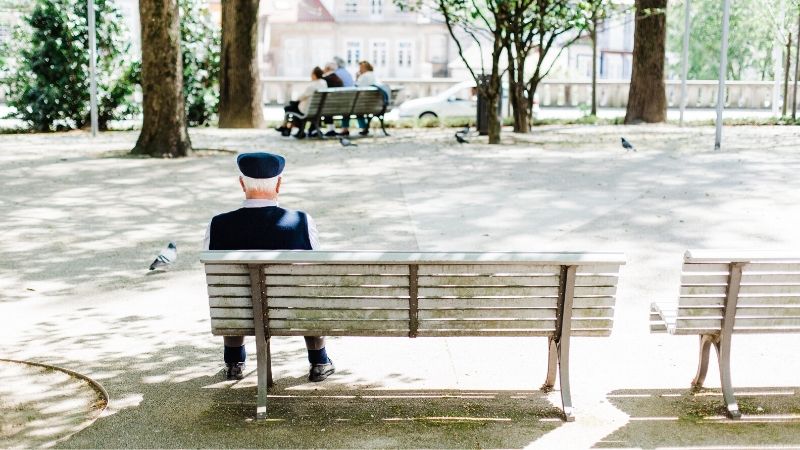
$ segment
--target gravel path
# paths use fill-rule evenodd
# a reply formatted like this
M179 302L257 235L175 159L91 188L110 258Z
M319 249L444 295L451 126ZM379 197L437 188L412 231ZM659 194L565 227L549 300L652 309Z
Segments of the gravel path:
M800 444L799 360L790 350L800 343L797 335L735 338L732 358L734 384L764 393L745 398L756 415L777 417L775 422L730 424L717 420L718 391L702 398L685 395L695 368L696 338L648 334L648 303L676 297L682 253L686 248L800 249L800 178L800 129L793 127L727 127L723 151L713 152L713 127L603 127L543 127L524 137L507 133L501 146L487 146L481 138L459 147L449 130L394 130L392 138L360 139L358 147L343 148L336 142L282 140L274 132L201 129L191 131L196 157L160 161L126 156L136 139L135 132L106 133L93 140L83 133L0 136L0 174L2 180L0 239L0 356L60 364L99 379L112 395L108 414L61 445L73 447L515 447L564 448ZM306 210L316 218L324 249L443 250L624 251L629 259L621 277L614 333L609 339L575 339L572 352L572 385L578 421L565 425L557 419L558 393L544 395L537 391L545 373L545 339L332 339L329 347L340 371L327 383L312 386L302 380L307 367L301 340L277 338L274 362L279 385L272 398L274 423L252 424L255 374L235 385L220 380L220 342L209 333L207 303L198 256L206 224L213 214L237 207L240 201L233 158L236 151L278 151L288 157L281 204ZM178 241L179 261L170 272L147 273L147 266L168 239ZM640 151L627 153L619 146L622 134ZM713 389L718 374L711 369L707 379Z

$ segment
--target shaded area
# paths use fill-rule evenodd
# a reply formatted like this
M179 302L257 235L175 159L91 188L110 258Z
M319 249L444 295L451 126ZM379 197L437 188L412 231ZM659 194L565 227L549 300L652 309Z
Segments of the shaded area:
M800 388L794 387L778 388L762 388L736 388L735 392L743 418L735 421L726 418L721 391L705 389L695 393L688 390L662 389L641 389L617 390L608 395L609 402L631 416L629 423L597 443L596 448L630 448L685 447L722 446L718 448L737 448L743 446L800 446Z
M26 364L18 362L0 361L0 442L0 446L7 448L30 448L50 445L87 426L98 417L106 405L106 398L88 381L59 370Z

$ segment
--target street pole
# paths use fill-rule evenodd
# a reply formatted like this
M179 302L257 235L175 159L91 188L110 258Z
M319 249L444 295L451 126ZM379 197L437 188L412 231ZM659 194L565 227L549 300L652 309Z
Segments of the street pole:
M688 65L689 31L690 33L690 0L685 0L685 13L682 58L682 75L681 84L680 111L679 124L682 128L684 124L684 114L686 105L687 89Z
M96 29L94 7L94 0L87 0L88 6L89 45L90 94L90 110L91 132L93 137L97 135L98 129L97 85L96 80Z
M784 71L784 81L783 98L782 113L782 117L785 117L787 113L788 97L788 89L789 73L791 65L791 56L792 38L792 34L788 32L788 40L786 46L786 61Z
M730 4L730 0L724 0L723 13L721 52L720 59L719 82L717 105L716 130L715 145L715 150L719 150L721 146L722 131L723 111L725 99L725 86L727 67L728 37L729 31Z
M795 69L794 86L792 104L792 119L796 120L797 102L798 76L800 76L800 10L800 6L798 6L798 28L796 42L797 46L795 52Z

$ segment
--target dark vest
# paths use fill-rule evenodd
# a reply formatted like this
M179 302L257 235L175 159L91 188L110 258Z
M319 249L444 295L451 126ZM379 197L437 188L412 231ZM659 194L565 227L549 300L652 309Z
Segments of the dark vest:
M256 208L243 208L216 216L212 219L210 227L210 250L312 250L308 230L307 218L305 212L284 209L275 206Z

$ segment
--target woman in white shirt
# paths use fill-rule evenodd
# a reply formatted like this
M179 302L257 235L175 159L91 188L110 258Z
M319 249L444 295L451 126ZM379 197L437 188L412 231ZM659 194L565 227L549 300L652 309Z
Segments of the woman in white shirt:
M311 71L311 82L301 94L296 101L290 102L288 106L284 107L285 115L286 119L281 127L275 128L284 136L290 136L292 126L296 127L300 130L293 136L300 139L305 138L305 120L296 116L299 114L305 115L308 111L311 98L317 90L327 88L327 84L323 78L323 72L321 68L317 66ZM291 124L288 119L290 115L293 115Z
M360 87L368 87L376 84L377 81L374 72L373 66L367 61L359 61L359 70L356 76L355 86ZM366 119L360 116L357 120L360 128L361 128L360 135L364 136L368 135L369 132L367 127L368 123ZM349 134L349 117L345 117L342 121L342 130L341 135L348 136Z

